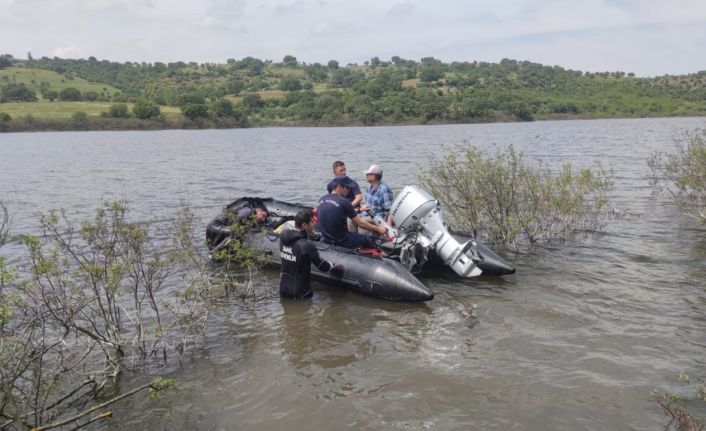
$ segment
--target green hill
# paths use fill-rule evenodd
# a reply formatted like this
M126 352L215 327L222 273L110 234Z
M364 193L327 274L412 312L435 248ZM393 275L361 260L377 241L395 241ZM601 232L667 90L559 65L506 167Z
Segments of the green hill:
M225 63L122 63L92 58L75 60L51 59L16 60L5 56L5 68L0 70L0 85L7 94L27 93L19 84L25 84L40 100L0 105L0 110L15 118L30 110L35 118L69 118L76 108L90 116L106 112L111 104L147 101L159 105L163 113L180 122L176 127L226 127L250 125L313 125L458 123L504 121L530 121L538 119L706 115L706 71L680 76L639 77L623 72L584 72L505 58L500 63L468 62L444 63L430 56L417 61L393 57L387 62L374 57L363 65L353 64L342 66L333 59L326 64L298 62L294 56L286 56L281 63L254 58L230 59ZM71 99L60 97L65 101L86 102L90 105L55 106L41 100L53 92L58 93L70 87L79 89L80 97ZM34 103L33 109L20 109L17 104ZM126 127L132 127L137 123L125 121ZM24 100L17 96L4 100Z
M59 93L66 88L72 87L77 89L83 94L93 92L106 101L110 101L111 97L116 93L120 93L118 89L109 84L103 83L93 83L79 77L71 73L60 74L54 71L29 67L22 65L17 66L4 69L0 69L0 85L11 83L22 83L36 92L38 98L42 100L42 94L49 90L53 90Z

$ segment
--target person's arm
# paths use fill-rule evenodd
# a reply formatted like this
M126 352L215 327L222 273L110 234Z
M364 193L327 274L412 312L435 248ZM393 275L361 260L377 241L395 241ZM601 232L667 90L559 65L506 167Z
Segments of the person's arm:
M394 201L394 196L390 188L386 186L383 192L383 207L386 213L386 221L391 227L393 224L392 215L390 210Z
M364 220L359 216L355 216L352 220L357 226L363 229L377 233L384 236L387 232L387 229L383 226L375 225Z
M303 252L310 257L311 262L322 272L329 272L334 266L334 264L321 258L315 245L307 240L299 240L302 241L306 241L303 245Z
M352 207L357 209L359 207L361 203L363 198L361 190L359 186L355 181L351 180L349 183L349 186L354 197L351 202Z

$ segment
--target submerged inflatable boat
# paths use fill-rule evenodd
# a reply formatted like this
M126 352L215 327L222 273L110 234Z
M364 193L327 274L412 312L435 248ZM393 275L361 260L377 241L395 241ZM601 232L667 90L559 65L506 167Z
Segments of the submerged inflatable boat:
M408 186L397 196L391 209L395 226L395 241L381 242L377 250L353 250L316 242L319 253L323 259L342 265L344 271L334 274L320 272L312 266L312 277L326 283L339 285L358 293L376 298L398 301L428 301L435 295L414 275L424 271L441 270L451 270L463 277L483 275L499 276L515 273L515 268L483 244L462 233L449 232L443 223L438 202L425 192L414 186ZM280 266L279 243L279 231L289 226L299 210L312 207L268 198L244 197L229 204L220 216L208 224L206 238L212 256L217 256L219 250L228 247L234 235L241 235L251 247L263 251L269 256L271 265ZM235 233L231 230L232 223L243 222L253 213L255 207L265 207L270 215L264 225L247 225L243 232Z

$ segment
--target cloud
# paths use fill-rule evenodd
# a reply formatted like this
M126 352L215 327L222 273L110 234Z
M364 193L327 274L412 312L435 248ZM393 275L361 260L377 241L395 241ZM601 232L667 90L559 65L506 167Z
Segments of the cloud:
M447 61L498 61L505 57L586 70L625 70L641 74L691 72L706 68L706 59L701 52L706 38L706 4L701 0L588 0L577 2L562 0L476 0L438 0L434 3L415 0L273 0L267 1L231 0L0 0L0 36L3 51L22 57L30 49L34 55L91 56L118 61L214 61L251 56L263 59L279 59L288 53L307 63L327 61L332 58L345 62L361 62L375 56L386 59L394 55L414 59L430 56Z
M194 25L199 28L210 29L225 31L234 31L238 33L245 33L245 27L243 23L246 16L245 8L246 4L246 0L211 0L207 5L205 14L201 17L194 20Z
M410 1L402 2L394 5L388 10L387 15L393 17L398 17L405 14L411 13L415 8L415 4Z
M82 51L77 48L75 44L69 44L71 45L57 47L52 54L53 56L65 59L70 58L81 58L85 55Z
M283 16L302 13L305 11L306 7L305 3L301 0L297 0L290 3L276 4L273 10L275 15L279 16Z

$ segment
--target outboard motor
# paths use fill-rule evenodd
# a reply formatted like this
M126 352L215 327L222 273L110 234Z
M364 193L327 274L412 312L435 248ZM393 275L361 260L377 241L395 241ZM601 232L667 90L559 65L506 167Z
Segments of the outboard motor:
M419 271L426 260L429 249L433 248L439 257L458 274L464 277L479 276L482 272L475 262L479 259L475 241L471 240L461 245L448 231L443 220L440 206L437 200L425 191L415 186L406 186L398 195L391 207L392 218L396 226L398 234L398 243L402 244L400 259L402 263L414 272Z

